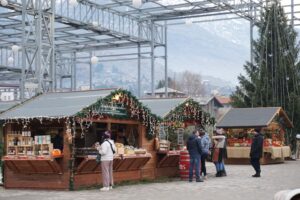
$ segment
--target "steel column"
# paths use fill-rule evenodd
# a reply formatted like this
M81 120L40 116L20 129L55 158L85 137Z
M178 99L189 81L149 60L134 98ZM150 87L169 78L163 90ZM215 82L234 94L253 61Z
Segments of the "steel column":
M89 63L89 79L90 77L89 83L89 87L91 91L92 89L92 67L93 65L91 61ZM91 59L92 55L93 57L92 52L89 53Z
M72 91L76 91L76 52L73 52L72 55L71 70L71 89Z
M141 98L141 46L139 41L137 45L138 45L138 94L137 92L138 98ZM141 30L141 26L139 23L138 27L139 26L138 30L139 40L140 42Z
M168 84L168 52L167 45L168 45L167 38L168 40L167 35L168 35L167 30L168 30L167 25L167 21L165 21L165 43L164 47L165 51L165 96L167 99L168 95L168 90L167 92Z
M155 88L154 83L154 78L155 80L154 75L155 61L154 52L155 54L155 49L154 42L155 44L154 33L154 23L155 22L151 21L151 94L152 96L156 95L154 93Z

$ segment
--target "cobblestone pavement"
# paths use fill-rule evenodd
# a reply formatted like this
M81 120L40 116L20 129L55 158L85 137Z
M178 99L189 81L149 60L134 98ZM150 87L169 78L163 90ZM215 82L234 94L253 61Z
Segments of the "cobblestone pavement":
M3 200L74 200L89 200L94 199L117 200L125 200L129 199L140 200L187 200L191 199L212 200L220 199L225 200L264 200L273 199L275 193L280 190L300 188L300 160L296 161L287 161L283 164L269 165L262 166L262 178L252 178L253 170L251 166L247 165L226 165L228 176L219 178L214 177L215 170L212 164L208 162L208 170L210 173L207 181L200 183L193 182L189 183L185 181L178 181L163 183L159 183L141 184L117 187L111 191L105 192L100 192L99 190L69 191L45 191L23 190L6 190L0 187L0 199Z

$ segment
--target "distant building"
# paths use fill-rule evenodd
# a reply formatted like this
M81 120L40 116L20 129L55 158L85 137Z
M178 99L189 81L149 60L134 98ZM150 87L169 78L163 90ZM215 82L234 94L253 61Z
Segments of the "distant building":
M167 88L167 93L169 98L178 97L186 97L186 94L178 90L173 89L171 88ZM164 98L166 97L165 92L165 87L161 87L163 88L156 89L154 92L155 97L158 98ZM151 92L146 92L146 97L149 96L153 95L152 94Z
M213 118L218 119L219 115L219 109L223 107L223 106L215 96L210 96L212 97L193 97L194 100L198 102L202 106L203 110L209 113L211 117L215 117Z
M219 117L218 116L217 121L223 116L232 108L231 104L231 100L230 97L226 96L216 96L216 97L223 106L223 107L219 109L218 113Z
M90 86L86 85L83 85L79 87L80 92L81 91L90 90Z
M4 85L0 85L0 101L14 101L18 99L20 94L19 89L19 85L7 84L2 84Z
M231 101L230 97L226 96L216 96L216 97L221 104L222 104L224 108L231 108L232 106L231 105Z

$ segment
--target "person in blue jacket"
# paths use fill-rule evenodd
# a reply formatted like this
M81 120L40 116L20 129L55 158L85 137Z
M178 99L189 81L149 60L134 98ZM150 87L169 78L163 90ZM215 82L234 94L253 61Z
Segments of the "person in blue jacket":
M203 181L200 176L200 171L201 153L202 153L201 146L201 140L199 136L199 131L197 130L195 130L192 135L189 136L187 143L187 149L189 153L190 157L189 177L189 182L192 182L193 178L193 172L195 168L196 183L197 182L203 182Z
M205 181L207 178L206 163L206 159L207 159L210 152L211 144L211 140L208 134L209 133L206 133L204 129L202 129L200 130L201 144L202 149L201 160L201 170L200 175L202 175L203 173L204 179Z

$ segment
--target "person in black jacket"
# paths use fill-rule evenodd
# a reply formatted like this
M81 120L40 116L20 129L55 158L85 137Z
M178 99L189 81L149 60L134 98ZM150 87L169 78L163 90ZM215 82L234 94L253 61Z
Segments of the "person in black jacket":
M191 136L189 136L187 143L187 149L189 153L190 157L189 177L189 182L192 182L193 178L193 172L195 168L196 182L203 182L203 181L200 177L200 171L201 153L201 140L199 136L199 131L197 130L195 130Z
M260 132L260 128L259 130L258 128L254 130L254 135L255 133L252 143L250 153L250 160L251 164L255 170L257 172L251 177L260 177L261 171L260 167L260 163L259 161L262 156L263 150L263 137L261 133Z

